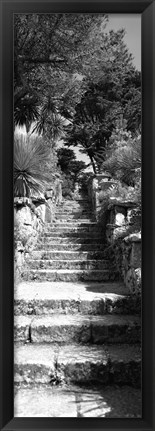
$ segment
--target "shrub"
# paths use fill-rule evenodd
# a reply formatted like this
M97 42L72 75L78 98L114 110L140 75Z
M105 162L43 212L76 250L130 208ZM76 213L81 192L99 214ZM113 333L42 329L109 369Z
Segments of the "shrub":
M133 138L130 132L128 132L122 128L117 127L114 133L112 134L110 142L108 143L107 150L106 159L102 165L102 171L108 171L113 177L118 179L128 185L134 186L136 184L137 174L137 170L141 168L141 137L139 133Z

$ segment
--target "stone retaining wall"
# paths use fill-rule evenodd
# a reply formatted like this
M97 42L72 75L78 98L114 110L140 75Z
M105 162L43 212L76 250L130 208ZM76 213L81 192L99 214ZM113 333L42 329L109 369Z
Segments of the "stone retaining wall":
M99 174L90 179L88 190L89 197L92 203L93 208L97 222L99 220L100 212L102 208L102 201L107 191L112 185L116 184L116 181L111 178L111 175L104 173L106 174Z
M89 195L91 199L96 219L99 223L99 228L102 224L102 229L104 240L112 247L115 258L115 265L117 270L123 279L124 283L131 293L140 293L141 289L141 234L140 232L125 236L130 223L132 211L136 207L136 203L132 201L119 199L112 196L106 204L107 206L104 212L104 207L106 200L106 193L111 186L115 185L117 181L113 180L108 174L95 175L91 180L89 188Z
M48 195L47 199L44 196L28 198L15 198L14 201L14 263L14 267L15 281L20 280L21 272L25 269L26 265L26 259L35 247L35 246L42 231L45 222L52 222L55 212L55 205L51 195Z
M122 277L125 284L131 293L140 293L141 289L141 232L133 233L127 236L124 236L129 226L132 208L135 208L135 203L131 202L121 202L114 200L114 201L109 208L109 218L108 222L106 226L106 238L107 242L114 246L113 249L114 250L116 266L119 272Z

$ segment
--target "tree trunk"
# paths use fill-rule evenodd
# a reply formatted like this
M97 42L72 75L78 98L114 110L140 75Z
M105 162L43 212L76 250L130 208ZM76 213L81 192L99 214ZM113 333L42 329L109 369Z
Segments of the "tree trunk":
M93 157L92 157L89 155L93 169L95 176L97 174L96 169L96 167L94 162Z

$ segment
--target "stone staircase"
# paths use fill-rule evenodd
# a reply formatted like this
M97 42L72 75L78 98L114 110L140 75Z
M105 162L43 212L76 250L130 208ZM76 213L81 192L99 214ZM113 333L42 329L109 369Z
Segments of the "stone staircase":
M15 289L15 313L14 326L15 348L14 362L15 380L15 416L82 417L141 417L141 355L140 346L141 336L140 305L136 299L128 294L122 282L115 282L106 256L105 249L101 235L93 218L90 206L88 200L66 201L57 210L54 223L46 225L37 246L28 262L28 269L23 271L23 280Z

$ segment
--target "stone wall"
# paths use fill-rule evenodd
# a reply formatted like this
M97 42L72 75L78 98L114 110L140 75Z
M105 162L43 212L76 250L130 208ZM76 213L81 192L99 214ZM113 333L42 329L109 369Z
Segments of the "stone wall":
M126 287L129 288L130 293L136 293L140 294L141 292L141 232L138 233L132 234L131 234L123 239L121 247L122 247L122 274Z
M55 205L50 194L47 199L43 196L39 197L35 196L30 199L26 198L15 198L14 201L14 268L15 282L18 282L20 279L22 271L26 266L26 260L29 256L34 248L38 240L43 228L45 222L52 222L55 212Z
M109 208L109 218L108 222L106 226L106 237L107 243L113 245L113 249L115 257L115 261L117 269L123 279L124 283L131 293L139 294L141 291L141 232L133 233L126 236L125 235L129 226L132 208L136 205L132 202L120 202L115 200Z
M135 202L114 197L108 196L108 190L114 185L116 185L117 181L113 180L110 175L103 173L105 174L95 176L91 179L89 187L89 194L94 211L95 217L98 223L99 229L101 230L103 237L103 241L106 241L107 245L107 249L109 248L114 256L116 272L118 272L131 293L140 293L141 289L141 232L129 234L127 234L131 218L132 210L136 208Z
M88 190L89 197L92 203L92 205L94 212L96 220L98 221L100 216L100 212L102 208L102 202L107 193L107 190L109 190L111 186L112 186L117 183L110 177L112 176L106 173L105 173L103 174L98 174L94 176L94 177L90 179L90 182Z

